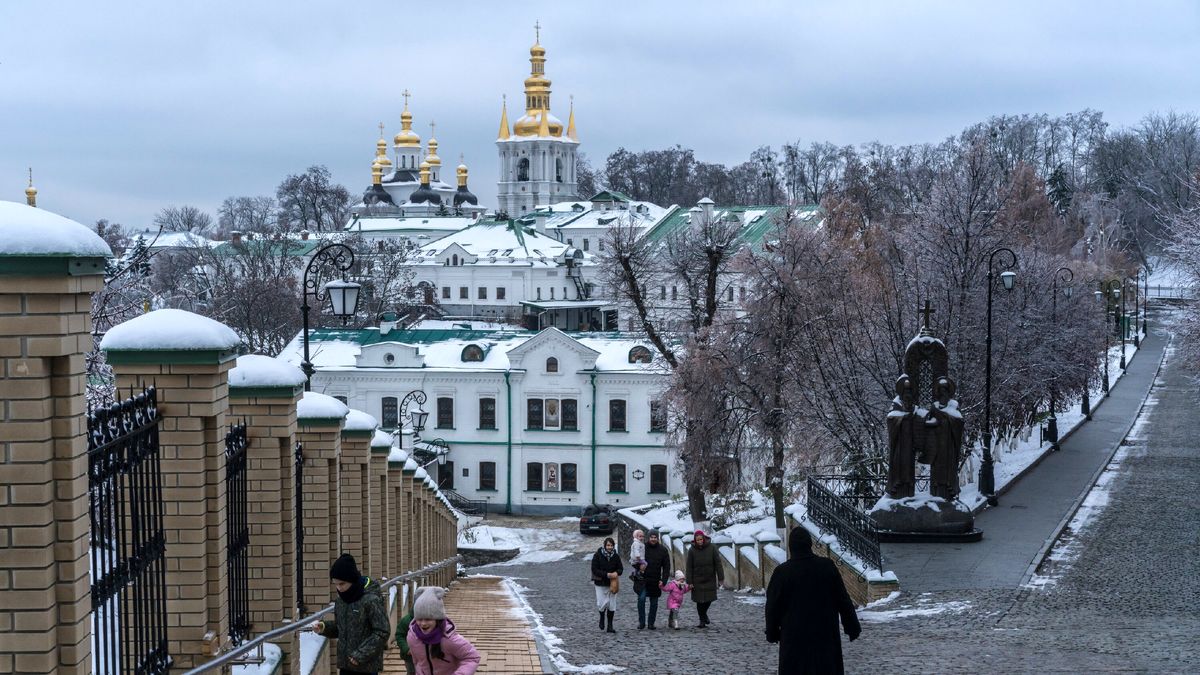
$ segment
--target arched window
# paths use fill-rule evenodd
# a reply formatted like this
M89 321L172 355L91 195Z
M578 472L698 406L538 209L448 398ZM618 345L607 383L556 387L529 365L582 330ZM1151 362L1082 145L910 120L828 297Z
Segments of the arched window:
M549 357L546 361L546 373L557 373L559 369L558 366L558 362L557 358L553 357Z
M485 355L483 349L479 346L475 344L469 344L461 351L461 360L464 362L483 362Z
M639 345L630 349L628 356L628 363L651 363L652 359L652 354L648 348Z
M556 159L556 178L557 182L563 182L563 164L561 159Z
M530 163L528 158L522 158L518 161L517 170L517 180L522 182L529 181L529 173Z
M456 254L452 255L451 264L453 266L457 266L459 265L459 261L458 257Z

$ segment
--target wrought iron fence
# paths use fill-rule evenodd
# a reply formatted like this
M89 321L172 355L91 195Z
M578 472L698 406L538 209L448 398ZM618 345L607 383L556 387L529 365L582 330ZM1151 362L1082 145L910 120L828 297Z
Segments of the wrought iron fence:
M93 671L99 674L135 673L153 675L168 672L173 662L168 652L166 618L165 542L158 434L159 417L155 389L151 387L120 402L90 412L87 418L88 438L89 513L91 528L90 554L92 570L91 601L93 616Z
M301 442L296 442L294 450L294 497L295 559L295 590L297 610L299 615L303 615L307 612L304 600L304 521L303 498L304 466L303 446Z
M248 442L246 424L231 426L225 437L227 517L227 555L229 615L229 636L234 645L241 644L249 635L251 630L249 592L249 546L247 452Z
M823 530L835 536L842 546L861 559L864 563L882 571L882 564L878 531L873 521L859 505L870 497L866 494L856 494L854 490L865 490L875 484L864 479L860 482L849 480L851 476L821 477L810 476L807 481L807 514L809 519ZM831 478L842 481L840 485L835 483L832 489L822 482Z

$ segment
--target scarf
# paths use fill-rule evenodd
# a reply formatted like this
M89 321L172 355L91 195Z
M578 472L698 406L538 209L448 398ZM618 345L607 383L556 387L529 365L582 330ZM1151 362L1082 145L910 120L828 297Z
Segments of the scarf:
M605 547L601 546L599 550L600 553L603 554L606 560L611 559L616 553L615 547L611 552Z
M429 645L433 645L440 644L446 633L454 630L454 623L448 619L438 620L437 623L429 633L424 632L414 620L410 625L414 634L422 644Z
M368 581L367 577L360 577L357 581L353 583L351 587L343 592L338 590L338 594L341 600L346 603L353 603L362 598Z

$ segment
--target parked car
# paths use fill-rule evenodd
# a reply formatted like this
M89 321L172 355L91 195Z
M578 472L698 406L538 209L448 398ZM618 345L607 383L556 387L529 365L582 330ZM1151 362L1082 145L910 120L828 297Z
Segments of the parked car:
M614 530L616 523L616 515L614 509L607 505L591 505L586 507L580 521L580 534L611 534Z

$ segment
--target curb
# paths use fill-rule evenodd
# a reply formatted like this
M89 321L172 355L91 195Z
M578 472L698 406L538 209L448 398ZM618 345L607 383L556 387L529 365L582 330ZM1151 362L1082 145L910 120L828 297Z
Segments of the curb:
M1077 513L1083 502L1091 492L1099 478L1108 467L1115 455L1122 446L1143 412L1147 401L1161 372L1171 341L1169 337L1167 343L1164 347L1162 355L1151 380L1150 387L1128 427L1124 431L1107 458L1093 475L1087 485L1087 489L1081 492L1074 501L1065 516L1058 524L1035 556L1021 579L1020 587L1027 585L1065 529Z

